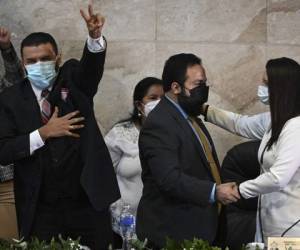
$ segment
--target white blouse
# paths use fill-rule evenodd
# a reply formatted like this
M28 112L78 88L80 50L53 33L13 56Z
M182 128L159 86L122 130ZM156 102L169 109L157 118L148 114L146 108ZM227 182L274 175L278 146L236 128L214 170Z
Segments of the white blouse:
M134 123L129 121L130 122L124 122L116 125L109 131L105 137L105 141L111 156L121 194L121 198L112 205L116 207L116 214L112 215L117 217L120 215L122 207L124 203L129 204L134 215L136 215L137 207L139 202L142 195L142 190L143 186L141 178L141 173L142 171L139 156L138 142L139 132Z
M260 162L262 154L261 173L257 178L243 182L240 186L240 191L242 196L247 199L253 197L260 196L261 204L260 208L261 216L261 222L257 217L257 224L256 241L262 241L261 229L262 229L265 243L267 243L267 237L274 236L281 236L282 233L300 219L300 149L300 117L293 118L286 122L280 134L277 142L273 144L270 150L264 150L271 136L270 121L270 113L264 113L252 116L243 116L209 106L206 120L229 131L250 139L258 139L262 140L258 153L258 158ZM286 233L286 236L300 236L300 222Z

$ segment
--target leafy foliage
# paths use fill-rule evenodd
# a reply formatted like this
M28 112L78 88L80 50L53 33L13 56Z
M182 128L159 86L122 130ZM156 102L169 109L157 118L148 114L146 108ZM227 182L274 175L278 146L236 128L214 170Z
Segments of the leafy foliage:
M50 243L48 244L44 241L40 241L36 238L33 238L31 241L27 242L22 239L20 240L13 240L13 242L9 242L4 240L0 240L0 250L9 250L7 249L14 250L43 250L41 249L50 250L77 250L84 249L80 246L79 241L79 239L75 240L75 241L70 238L69 238L65 240L60 236L59 237L59 241L56 241L53 237Z
M192 241L188 240L185 240L181 243L179 243L173 240L169 239L167 239L166 247L162 249L165 250L179 250L183 249L194 250L221 250L221 248L210 246L208 242L201 239L196 239L195 237Z
M166 246L161 250L221 250L221 248L210 246L208 242L200 239L196 239L196 238L191 241L187 240L185 240L182 242L178 242L168 238L166 244ZM150 250L150 248L146 247L147 243L147 238L144 242L137 240L132 241L131 244L132 247L137 250Z
M13 242L9 242L4 240L0 240L0 250L83 250L89 248L82 247L79 243L79 239L75 240L75 241L69 238L65 240L59 235L59 241L52 239L48 245L45 241L40 241L36 238L34 238L29 242L24 241L23 239L19 240L14 240ZM194 238L193 240L185 240L182 242L178 242L174 240L167 238L166 246L162 250L221 250L221 248L210 246L208 242L203 240ZM144 242L136 239L130 241L131 249L140 250L150 250L152 249L146 246L148 242L146 238ZM242 246L241 250L248 250L247 246ZM111 245L108 250L112 250ZM227 247L226 250L230 250ZM259 247L256 249L259 250Z

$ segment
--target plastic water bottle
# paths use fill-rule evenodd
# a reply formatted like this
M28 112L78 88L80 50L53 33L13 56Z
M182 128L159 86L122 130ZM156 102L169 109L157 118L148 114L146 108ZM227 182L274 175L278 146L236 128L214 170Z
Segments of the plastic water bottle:
M129 250L131 249L130 244L130 240L134 239L136 238L135 229L135 217L130 211L130 206L126 204L123 207L120 217L120 233L123 240L123 244L122 249L125 250Z
M114 203L110 205L111 218L112 224L112 228L115 233L120 234L120 222L119 220L120 216L120 212L118 210L118 206L117 202Z

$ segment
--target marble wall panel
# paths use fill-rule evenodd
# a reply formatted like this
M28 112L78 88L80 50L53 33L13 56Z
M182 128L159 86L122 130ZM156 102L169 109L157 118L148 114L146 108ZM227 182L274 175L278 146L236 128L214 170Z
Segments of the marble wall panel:
M268 31L267 36L268 34L268 43L279 44L300 45L300 28L299 24L300 20L300 1L296 0L268 0L268 6L267 11L268 13L267 17Z
M165 0L163 1L157 1L157 36L158 40L173 41L206 41L229 42L239 41L252 42L265 42L266 34L266 4L265 0L254 0L250 1L246 0L205 0L201 1L197 0Z
M279 45L269 45L267 48L267 59L270 59L282 57L288 57L293 59L300 63L300 44L299 46L295 46Z
M94 0L94 3L103 14L106 18L106 22L105 33L110 40L117 41L139 40L146 41L153 40L155 39L156 19L155 0ZM81 0L82 4L86 2L85 0Z

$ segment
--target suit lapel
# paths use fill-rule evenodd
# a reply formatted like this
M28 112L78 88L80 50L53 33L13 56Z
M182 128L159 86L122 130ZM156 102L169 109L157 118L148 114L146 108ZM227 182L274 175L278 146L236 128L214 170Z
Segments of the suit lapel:
M186 134L188 138L190 138L196 148L196 151L199 152L200 157L203 163L209 171L209 168L207 160L205 154L201 145L198 139L194 133L191 127L188 122L180 113L177 109L167 98L163 97L163 99L161 101L164 106L168 109L168 111L174 119L178 125L182 128L182 131Z
M32 131L42 126L42 123L40 109L37 99L32 89L30 82L26 79L20 84L22 84L21 89L22 87L23 97L23 101L22 108L23 112L22 117L24 117L24 129L27 131Z

